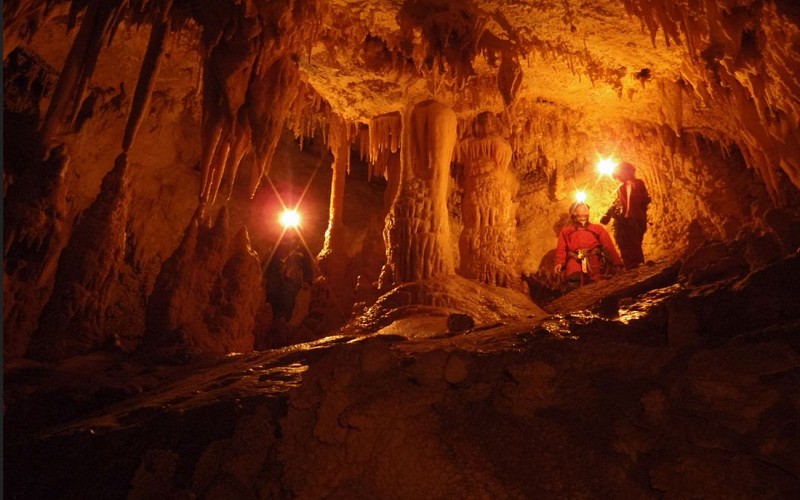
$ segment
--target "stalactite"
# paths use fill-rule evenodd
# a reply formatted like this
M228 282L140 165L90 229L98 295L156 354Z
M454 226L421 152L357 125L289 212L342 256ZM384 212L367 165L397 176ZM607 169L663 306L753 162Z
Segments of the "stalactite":
M371 119L369 125L369 157L370 167L369 178L380 176L384 176L387 168L389 155L385 152L395 153L401 147L402 120L399 112L391 113L377 116Z
M362 126L358 130L359 158L362 162L368 160L368 155L370 150L369 135L369 130L368 126ZM372 179L371 171L368 178Z
M100 49L106 37L110 22L115 12L120 6L121 0L93 0L89 6L80 27L63 67L50 104L41 127L43 142L47 143L59 133L61 128L67 120L67 116L70 110L79 106L86 85L96 64Z
M303 139L306 137L313 137L318 129L322 132L323 137L327 136L326 129L326 118L330 113L330 106L314 89L311 85L303 81L298 81L297 96L292 102L287 117L287 122L295 137L299 141L301 151L303 147Z
M170 11L173 0L165 0L163 4L160 18L153 21L149 40L134 95L130 113L124 134L122 148L124 153L128 152L134 140L145 111L149 109L152 93L158 73L161 58L170 29Z
M248 117L249 107L244 105L239 111L237 119L237 133L229 154L225 171L228 181L228 191L226 199L230 200L234 190L237 175L244 157L251 148L252 142L252 131Z
M348 125L340 115L332 115L330 123L330 135L328 144L333 153L334 159L333 167L334 171L332 186L329 216L329 229L333 227L340 227L343 223L344 195L344 186L349 162L351 138Z
M210 178L202 195L203 199L207 200L211 205L215 202L226 168L229 163L228 160L231 149L231 143L236 140L237 134L235 130L226 134L227 139L220 142L217 147L212 162L213 168L210 172Z
M201 189L200 198L201 202L207 202L210 191L210 186L214 169L213 160L220 143L227 142L226 124L208 123L212 120L209 116L207 123L204 119L201 135L203 141L202 145L201 166L202 164L201 179ZM204 113L206 113L206 87L204 84ZM212 110L207 112L211 114Z
M3 60L5 61L8 55L23 42L30 42L39 29L43 25L54 15L52 11L58 0L9 0L4 2L3 9ZM86 0L73 0L73 4L85 6Z
M74 125L75 120L85 98L89 82L94 73L101 50L106 43L110 44L113 34L126 6L122 0L113 0L109 2L103 2L87 52L76 87L70 111L65 121L70 126Z
M258 54L259 38L261 27L255 19L246 17L235 5L228 14L232 16L243 16L234 24L229 24L227 33L223 36L224 27L214 24L210 20L205 28L203 37L208 55L203 71L203 86L202 157L201 161L202 179L200 198L201 203L214 203L227 163L228 153L239 132L236 125L239 110L246 102L249 85Z
M252 130L252 141L255 151L254 171L250 180L250 196L253 197L262 179L267 173L270 165L288 114L290 105L297 99L298 93L299 73L295 64L289 56L283 56L272 63L263 73L254 75L247 91L247 97L249 105L248 115L250 126Z
M661 101L660 111L662 116L662 121L671 127L674 133L680 137L683 126L683 91L681 83L662 80L659 80L659 86Z
M515 101L523 79L523 73L516 54L509 50L503 52L497 78L497 85L506 106L511 106Z
M690 81L694 90L707 106L718 105L729 107L737 129L731 137L742 150L753 149L763 151L746 155L748 166L759 172L775 204L782 205L787 202L774 168L781 168L796 186L800 188L800 163L797 159L797 147L800 143L800 127L775 127L776 116L796 116L797 105L790 100L800 86L800 81L791 72L800 65L800 59L791 48L791 26L773 4L759 2L742 6L749 15L731 15L731 10L715 0L705 0L687 5L666 0L624 0L626 12L636 16L647 25L653 37L659 26L665 33L665 37L681 44L680 32L691 57L691 63L680 70ZM759 42L757 52L745 45L743 37L745 28ZM714 54L727 54L725 61Z

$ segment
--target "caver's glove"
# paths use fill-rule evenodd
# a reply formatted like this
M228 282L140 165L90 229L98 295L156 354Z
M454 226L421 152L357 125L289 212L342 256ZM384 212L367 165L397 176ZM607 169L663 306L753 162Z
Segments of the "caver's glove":
M607 214L600 218L600 223L604 225L608 224L610 221L610 216Z

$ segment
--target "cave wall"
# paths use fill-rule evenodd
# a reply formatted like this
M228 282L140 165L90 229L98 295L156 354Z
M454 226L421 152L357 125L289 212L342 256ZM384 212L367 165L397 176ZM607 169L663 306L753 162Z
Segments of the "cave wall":
M578 189L587 193L592 220L597 221L612 203L617 182L598 173L595 168L600 158L611 157L632 162L637 167L637 176L645 181L653 201L649 210L650 222L644 241L645 259L672 259L680 257L705 240L733 240L744 227L763 227L762 219L765 212L775 206L765 184L756 171L749 169L737 144L715 140L696 131L686 131L679 137L669 127L629 121L610 121L597 128L583 121L580 113L561 108L551 103L537 103L511 136L515 149L515 163L520 179L517 237L525 250L521 266L523 273L535 273L554 247L559 228L567 218L567 211ZM786 179L780 188L796 207L797 189Z
M124 257L115 264L117 277L109 287L106 329L113 333L121 347L130 349L142 335L144 302L151 290L162 261L174 250L195 208L192 202L198 190L197 178L192 172L199 158L199 106L196 97L198 55L189 39L173 40L166 55L168 61L175 60L160 75L151 103L140 128L136 144L127 157L127 178L128 217L116 229L122 241ZM101 192L101 179L111 170L120 151L133 91L149 36L149 27L123 24L119 26L112 44L100 52L95 72L72 129L59 137L68 165L63 175L66 195L63 219L67 228L63 238L70 239L72 227ZM37 155L48 146L37 142L34 135L25 142L6 136L4 178L10 178L8 190L12 199L28 177L47 177L46 167L39 167ZM43 25L25 48L25 53L34 54L40 66L60 67L76 31L66 31L66 20L55 13L54 22ZM55 85L31 88L27 97L32 104L23 115L6 115L6 126L12 128L27 119L40 119L46 114ZM6 322L7 331L21 336L13 355L24 353L31 328L35 328L36 322ZM37 306L12 296L5 301L7 314ZM36 287L48 296L54 276L43 276ZM7 218L6 236L13 226L26 223ZM93 245L91 233L83 245ZM35 318L39 312L34 310L26 313ZM29 203L37 203L36 196L30 196Z
M433 98L455 111L461 133L481 111L496 114L514 154L510 168L521 184L514 198L520 274L535 274L547 260L575 189L588 190L595 220L609 204L615 183L594 173L594 164L603 155L634 162L653 195L652 223L644 241L647 259L675 259L707 240L733 240L742 229L763 230L763 216L772 206L796 212L798 205L798 45L798 9L786 1L725 3L708 2L691 8L660 1L601 2L584 16L567 4L528 8L514 4L496 10L486 2L379 2L358 13L346 5L306 1L277 4L211 2L135 2L113 19L84 81L69 124L40 144L34 128L46 115L85 16L81 9L91 2L15 1L5 3L4 56L19 46L35 61L28 78L5 108L22 110L9 118L15 125L4 163L4 187L11 210L29 217L13 217L7 236L29 226L41 229L28 240L47 243L47 252L21 271L6 267L5 327L19 336L11 355L21 355L55 281L54 265L78 218L95 199L120 150L152 28L169 5L172 25L150 100L128 159L130 182L130 217L125 225L124 254L105 314L118 346L132 350L144 332L144 310L163 263L173 254L197 210L228 207L232 236L244 225L262 262L277 238L275 227L264 222L276 205L274 185L263 186L263 176L272 166L315 165L304 173L325 186L328 170L317 176L319 164L326 163L331 115L341 117L343 130L405 112L411 105ZM380 248L373 218L383 210L370 204L346 232L347 257L356 261L366 248ZM310 199L308 231L312 249L321 246L327 203ZM455 181L449 180L450 248L457 252L461 222ZM57 175L40 161L60 142L67 161ZM35 186L39 175L62 183L58 189L29 197L21 188ZM399 142L389 148L396 159L409 154ZM297 141L282 137L285 118ZM270 74L283 82L278 90L265 83ZM324 187L316 190L318 199L329 196ZM44 224L30 223L44 212ZM389 193L399 180L387 179ZM374 275L374 270L360 269L358 275ZM256 96L266 88L271 99Z

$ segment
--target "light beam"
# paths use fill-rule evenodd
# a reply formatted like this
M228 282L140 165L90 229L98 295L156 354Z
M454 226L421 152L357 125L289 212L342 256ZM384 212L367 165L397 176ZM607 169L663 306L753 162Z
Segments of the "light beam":
M298 227L301 221L301 217L297 211L292 209L285 209L280 215L279 219L281 224L285 229L294 228Z
M612 176L617 166L617 162L609 158L601 158L597 165L597 170L600 175L608 176Z

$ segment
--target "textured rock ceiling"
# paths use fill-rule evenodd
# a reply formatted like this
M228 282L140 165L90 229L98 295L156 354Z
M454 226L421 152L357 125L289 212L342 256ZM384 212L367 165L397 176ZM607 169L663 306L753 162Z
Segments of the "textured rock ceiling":
M513 86L515 99L542 100L569 105L596 117L611 112L622 113L635 119L644 118L648 109L659 98L636 75L645 68L651 76L674 81L680 77L681 59L689 56L685 47L655 42L637 19L628 14L621 2L563 2L345 2L334 7L335 16L353 27L354 35L347 46L337 46L335 54L330 54L324 44L317 44L310 59L301 59L301 65L315 87L349 118L357 120L400 109L406 103L428 98L432 94L465 112L487 109L504 110L501 87L518 78ZM408 59L398 61L399 55L382 67L377 64L403 48L409 39L416 42ZM437 52L438 45L443 67L425 62L428 55ZM366 36L374 37L364 46L359 42Z
M462 118L487 110L506 111L507 125L518 137L521 124L540 113L535 104L547 103L578 113L579 127L594 136L597 143L616 139L602 132L625 121L668 125L679 137L682 130L699 130L711 139L739 146L749 166L757 168L777 199L775 170L781 169L800 186L799 134L800 124L800 38L798 4L792 1L715 0L533 1L504 2L423 0L405 1L314 1L260 2L255 0L195 2L180 0L171 4L172 29L202 38L201 52L212 55L209 66L221 83L224 105L233 118L242 102L253 100L245 94L252 67L288 54L299 63L300 77L348 123L367 122L377 115L397 111L423 99L434 98L453 107ZM57 0L6 1L5 54L63 10ZM163 2L141 0L113 3L114 22L152 23L166 7ZM74 13L92 1L69 2ZM214 65L216 49L223 65ZM259 91L250 80L251 93Z
M489 109L500 112L508 106L511 123L536 114L532 104L544 102L578 111L583 128L592 131L623 121L665 124L679 135L682 129L704 130L709 135L751 150L749 163L759 168L771 183L769 171L779 164L798 185L798 96L800 92L800 35L796 2L709 1L626 1L500 2L441 2L433 1L332 3L325 15L332 16L329 33L338 33L339 39L323 39L300 64L310 83L348 120L363 120L432 96L464 114Z

